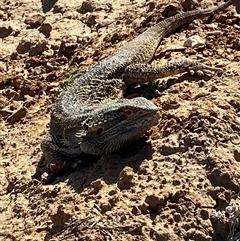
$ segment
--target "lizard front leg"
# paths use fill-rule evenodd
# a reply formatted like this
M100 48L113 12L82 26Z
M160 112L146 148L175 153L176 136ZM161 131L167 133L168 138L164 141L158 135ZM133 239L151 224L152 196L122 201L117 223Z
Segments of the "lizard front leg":
M80 149L78 145L76 148L65 146L62 141L62 138L57 136L53 137L52 136L48 136L43 140L41 144L41 148L43 152L43 155L47 164L47 165L51 172L55 174L63 172L69 170L75 166L76 162L75 158L79 155ZM71 151L72 155L66 154L62 154L67 151Z
M220 71L221 69L208 66L197 61L193 60L189 60L185 58L181 58L183 59L176 59L168 61L165 65L158 65L154 66L149 64L133 64L128 66L124 71L123 78L125 83L130 85L135 84L137 84L149 82L158 79L156 78L161 78L187 72L194 74L202 75L209 74L213 71Z

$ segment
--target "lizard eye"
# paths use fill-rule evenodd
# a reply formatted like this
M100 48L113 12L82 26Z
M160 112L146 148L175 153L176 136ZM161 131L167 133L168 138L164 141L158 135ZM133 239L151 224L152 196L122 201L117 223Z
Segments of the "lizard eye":
M126 109L125 108L124 113L126 117L130 117L134 114L133 110L129 109Z
M98 130L97 128L97 135L101 135L103 132L104 130L101 126Z

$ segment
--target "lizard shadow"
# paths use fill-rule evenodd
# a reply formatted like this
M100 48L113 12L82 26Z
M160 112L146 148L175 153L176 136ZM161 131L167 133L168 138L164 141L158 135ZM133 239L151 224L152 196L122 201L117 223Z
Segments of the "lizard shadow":
M58 0L53 0L47 1L41 0L42 5L42 9L44 13L48 12L52 9L54 5Z
M68 179L68 183L76 192L80 193L85 188L91 186L94 188L93 192L96 192L98 188L102 185L100 179L104 181L108 185L115 183L119 184L118 183L121 178L123 169L128 166L129 167L136 171L144 160L151 160L152 158L153 150L150 142L146 142L143 137L135 143L129 146L124 148L120 151L100 157L98 161L88 166L80 166L79 169L70 174L67 178Z
M54 185L61 182L66 182L73 189L77 192L81 193L83 189L89 186L97 180L101 179L108 185L115 183L118 183L122 170L127 166L132 167L136 171L143 161L151 160L154 151L149 141L146 141L146 137L142 137L134 143L130 145L125 147L120 151L102 156L97 156L85 154L81 157L82 163L78 164L76 168L71 170L57 174L52 174L48 169L43 156L38 163L35 174L31 177L44 185ZM49 175L45 180L42 177L44 173Z

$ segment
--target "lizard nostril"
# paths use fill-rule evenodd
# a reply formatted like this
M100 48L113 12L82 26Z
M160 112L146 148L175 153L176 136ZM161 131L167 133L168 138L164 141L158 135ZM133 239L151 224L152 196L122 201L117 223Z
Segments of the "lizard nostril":
M126 117L130 117L133 116L134 113L133 110L132 110L128 108L124 110L124 113Z
M101 135L103 132L104 130L101 126L97 131L97 135Z

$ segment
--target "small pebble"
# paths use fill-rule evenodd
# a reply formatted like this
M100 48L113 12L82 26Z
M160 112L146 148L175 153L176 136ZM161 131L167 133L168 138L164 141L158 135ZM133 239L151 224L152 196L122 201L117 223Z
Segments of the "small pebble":
M190 37L184 42L184 47L199 48L201 48L205 46L205 40L203 39L198 35L194 35Z

